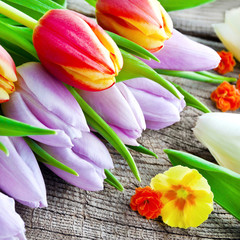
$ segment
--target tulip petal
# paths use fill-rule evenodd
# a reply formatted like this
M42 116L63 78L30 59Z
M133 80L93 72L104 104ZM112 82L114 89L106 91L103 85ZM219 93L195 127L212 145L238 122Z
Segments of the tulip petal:
M73 185L85 190L92 191L98 191L103 189L103 178L104 170L99 168L92 163L90 163L76 154L69 148L58 148L45 145L41 144L40 146L52 156L64 164L75 170L79 175L78 177L52 166L45 165L50 169L57 175L66 181Z
M62 83L55 79L43 68L41 64L37 63L27 63L17 68L17 70L21 77L19 81L18 85L27 87L23 89L34 95L37 100L46 108L51 112L58 116L63 121L72 126L78 128L83 131L89 131L87 124L82 111L79 105L71 94ZM77 114L69 114L69 111L65 110L70 108L68 107L71 106L71 111Z
M100 168L105 169L112 169L113 165L111 157L107 149L103 143L92 133L88 133L84 132L82 138L73 140L74 147L72 149L76 154L82 158L87 160L88 162L92 162L97 166Z
M216 51L202 44L196 42L190 39L174 29L172 38L166 41L165 42L165 47L158 52L154 54L160 61L159 63L155 61L142 59L143 61L151 67L157 69L157 68L162 69L174 70L187 71L200 71L209 70L217 67L220 61L220 58Z
M0 224L1 228L0 235L0 239L5 239L3 240L12 239L26 240L26 238L24 234L25 230L24 227L24 223L20 216L15 212L15 203L13 199L1 193L0 194Z
M13 82L17 81L16 70L15 64L13 60L7 51L0 45L0 75L1 75L8 80Z
M25 123L30 124L33 126L38 127L45 129L49 129L39 121L32 113L29 109L21 96L19 92L14 92L11 97L11 100L4 104L2 104L2 109L4 114L9 117L14 119ZM35 136L30 136L37 141L47 144L60 147L71 147L72 145L70 138L61 130L55 130L57 134L57 135Z
M46 192L45 187L42 175L37 162L33 154L27 145L22 138L16 137L12 138L4 137L0 137L2 143L8 148L9 152L9 158L4 153L0 152L0 164L1 168L0 183L0 189L20 202L30 207L36 208L37 207L47 207Z

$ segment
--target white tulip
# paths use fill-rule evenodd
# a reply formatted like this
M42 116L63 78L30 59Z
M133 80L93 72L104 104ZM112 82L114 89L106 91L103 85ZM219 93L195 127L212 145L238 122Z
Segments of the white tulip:
M207 147L216 160L220 165L238 173L240 173L240 114L228 113L222 113L208 113L200 116L193 131L195 135L200 142Z
M228 11L226 11L225 18L225 23L214 24L213 26L216 33L219 38L227 49L231 52L232 52L235 57L239 62L240 60L240 8L236 8Z

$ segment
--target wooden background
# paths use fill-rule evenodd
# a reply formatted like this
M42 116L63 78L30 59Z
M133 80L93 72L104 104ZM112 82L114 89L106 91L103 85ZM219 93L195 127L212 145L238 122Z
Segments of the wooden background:
M139 142L158 154L159 159L132 152L141 174L142 183L137 183L124 160L108 145L109 149L115 164L114 173L125 187L125 191L121 193L105 183L105 190L100 192L89 192L81 190L66 183L42 166L42 170L46 181L49 207L44 209L33 209L17 204L17 210L25 221L28 239L36 240L51 239L61 240L70 239L116 239L120 240L137 239L178 239L189 239L193 240L200 239L240 239L240 223L215 203L213 212L208 220L199 227L186 230L168 227L159 220L147 220L136 213L130 210L129 204L130 198L136 187L148 185L153 176L168 169L171 165L161 149L168 148L187 151L211 161L214 161L209 152L195 138L191 130L201 112L188 106L182 114L182 121L170 127L159 131L145 131ZM216 2L198 8L170 13L176 29L192 36L196 40L219 50L223 49L222 45L217 39L210 24L224 21L224 10L240 6L240 0L217 0ZM209 98L211 92L215 89L216 85L175 78L175 81L210 107L212 111L217 111ZM94 18L94 10L81 0L69 0L68 7ZM237 77L240 72L239 64L234 73L228 75Z

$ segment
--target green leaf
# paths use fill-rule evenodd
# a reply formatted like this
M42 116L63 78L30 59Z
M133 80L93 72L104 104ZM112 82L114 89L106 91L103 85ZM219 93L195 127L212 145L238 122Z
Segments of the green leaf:
M117 189L117 190L122 191L124 190L124 188L120 182L118 180L109 170L105 169L104 172L105 170L106 179L103 180L105 181Z
M141 145L137 146L126 145L127 147L141 153L148 155L153 156L157 159L158 159L158 156L153 152L145 147Z
M0 20L0 38L3 39L3 40L15 45L24 50L34 57L37 61L38 57L36 51L32 43L32 30L28 28L22 27L13 26L2 22Z
M0 150L4 152L7 156L9 156L9 152L7 148L4 144L0 142Z
M62 6L65 8L66 8L67 4L67 0L51 0Z
M96 6L96 2L98 1L94 0L85 0L86 2L95 8Z
M159 0L159 1L163 7L164 7L166 11L173 11L180 10L184 9L191 8L204 4L216 1L214 0Z
M146 64L132 55L123 50L121 50L124 62L123 68L120 72L118 76L116 78L117 82L124 81L132 78L143 77L150 79L154 81L159 84L165 88L178 98L180 98L176 89L172 84L160 76L159 74Z
M37 20L43 16L46 12L52 9L60 9L64 7L54 1L48 0L31 0L31 3L28 2L30 1L22 0L1 0L4 2L19 10L28 15L32 17Z
M56 132L52 130L44 129L35 127L18 121L2 116L0 116L0 136L20 136L39 135L43 135L56 134Z
M127 52L128 52L135 55L148 60L152 59L158 62L160 62L158 58L156 57L151 53L142 47L135 43L123 37L111 32L107 31L107 32L110 36L115 42L118 46Z
M76 91L74 88L66 84L65 85L78 102L83 111L85 115L85 117L89 125L92 127L108 141L124 158L127 162L134 175L138 181L141 181L137 167L130 153L124 144L118 136L106 122L90 107Z
M240 193L240 175L230 170L220 166L207 161L201 158L181 151L171 150L168 149L163 151L168 155L171 162L174 166L179 165L186 166L193 169L197 169L202 175L202 176L206 178L208 182L211 187L211 189L214 194L214 200L220 205L227 211L239 220L240 220L240 209L239 205Z
M47 164L58 168L64 171L74 175L77 176L79 176L77 172L60 162L54 158L38 145L36 142L29 138L25 137L24 138L24 139L29 146L35 154L36 154L41 158L39 159L38 157L38 161L42 162Z
M195 108L205 113L210 113L211 111L208 107L201 102L188 92L175 83L172 82L172 83L184 97L184 99L186 103L187 106L190 106Z
M216 83L219 84L225 81L231 82L236 81L236 78L220 77L216 77L219 75L212 74L205 72L200 72L182 71L169 70L161 69L154 69L156 72L163 75L172 76L184 78L196 81L212 83Z

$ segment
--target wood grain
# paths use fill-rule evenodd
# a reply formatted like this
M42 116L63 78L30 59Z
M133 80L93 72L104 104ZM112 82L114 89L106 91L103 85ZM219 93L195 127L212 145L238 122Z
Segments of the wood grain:
M58 240L79 239L93 240L100 239L114 239L118 240L139 239L169 239L173 240L221 239L240 239L239 222L215 203L213 212L208 220L199 227L186 230L171 228L163 224L160 219L148 221L129 209L130 198L136 187L148 185L150 180L155 174L167 170L171 165L162 149L169 148L186 151L211 161L215 161L206 148L195 139L191 130L194 126L197 118L202 113L195 109L188 107L183 111L181 121L168 128L158 131L146 130L139 142L157 153L159 159L132 152L142 177L142 183L138 183L134 178L126 163L112 147L107 144L115 165L114 173L126 188L122 194L106 184L103 192L89 192L81 190L66 183L42 166L42 170L46 181L49 207L44 209L33 209L17 204L17 210L21 215L26 223L27 237L33 240L54 239ZM223 48L222 44L217 41L208 41L214 39L215 35L211 27L212 23L219 22L223 20L225 10L233 7L240 6L240 2L232 0L228 1L219 0L215 3L193 9L171 13L176 28L195 37L194 40L204 43L218 50ZM211 92L215 89L217 85L196 82L184 79L170 78L194 95L211 109L217 111L209 98ZM94 10L81 0L69 0L68 7L84 13L90 16L94 16ZM237 77L240 72L238 65L235 72L229 75Z

